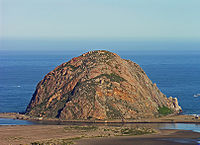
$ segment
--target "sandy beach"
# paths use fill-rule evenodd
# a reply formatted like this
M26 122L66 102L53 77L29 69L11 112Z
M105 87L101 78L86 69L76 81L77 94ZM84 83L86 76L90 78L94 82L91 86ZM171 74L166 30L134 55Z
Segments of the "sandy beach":
M197 138L199 138L200 136L200 134L191 131L177 130L160 130L160 133L156 134L149 135L135 136L128 136L118 137L102 138L88 139L84 139L77 141L77 145L181 145L185 144L192 145L192 144L197 145Z
M142 129L143 133L137 131L138 134L135 135L131 134L121 134L121 131L127 129L127 127L114 127L100 126L96 127L92 126L84 126L50 125L11 125L9 126L0 126L0 139L1 145L6 145L10 144L14 145L25 144L67 144L90 145L119 145L117 144L130 145L146 144L149 145L161 145L159 144L167 145L191 144L197 144L198 137L200 139L200 134L192 131L176 130L151 130L151 129L143 131L145 129ZM137 135L141 133L143 135Z

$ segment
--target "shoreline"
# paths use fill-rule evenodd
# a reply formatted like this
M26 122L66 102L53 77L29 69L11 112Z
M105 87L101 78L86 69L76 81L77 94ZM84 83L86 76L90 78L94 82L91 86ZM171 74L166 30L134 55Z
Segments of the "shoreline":
M157 118L149 118L133 120L122 120L124 121L117 119L119 120L62 120L49 118L33 117L28 116L23 114L17 113L0 113L0 118L9 119L13 119L30 121L38 123L43 122L45 125L45 122L50 123L98 123L96 124L101 123L99 124L105 123L103 124L108 123L109 125L109 123L113 124L117 123L121 124L134 123L191 123L200 124L200 118L196 118L192 115L175 115L165 116Z

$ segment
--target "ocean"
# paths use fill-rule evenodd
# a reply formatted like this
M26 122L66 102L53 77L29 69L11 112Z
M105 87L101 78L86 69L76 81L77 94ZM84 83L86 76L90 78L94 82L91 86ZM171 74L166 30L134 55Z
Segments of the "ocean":
M191 53L191 52L180 53L176 52L160 53L129 52L127 53L121 52L117 52L122 58L129 59L139 64L144 70L153 83L156 83L163 93L169 96L177 97L180 104L183 109L183 114L200 114L200 96L197 95L200 94L200 53L196 52ZM79 56L82 52L70 52L64 52L58 53L33 52L17 52L19 53L4 52L0 54L0 112L24 112L35 90L37 84L48 72L52 70L57 66L67 61L76 56Z

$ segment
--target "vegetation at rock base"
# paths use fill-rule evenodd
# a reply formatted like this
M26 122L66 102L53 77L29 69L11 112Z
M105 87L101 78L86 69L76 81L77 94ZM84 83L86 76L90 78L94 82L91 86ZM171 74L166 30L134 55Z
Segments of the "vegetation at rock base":
M158 108L159 115L164 116L168 115L173 113L173 111L167 107L165 106L161 107Z

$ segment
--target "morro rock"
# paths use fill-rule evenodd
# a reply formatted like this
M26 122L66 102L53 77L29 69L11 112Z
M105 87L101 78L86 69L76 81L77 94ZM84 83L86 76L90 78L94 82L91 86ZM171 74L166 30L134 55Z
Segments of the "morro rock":
M53 118L57 118L65 120L75 120L96 119L100 120L117 119L132 119L156 117L159 117L159 108L165 107L169 109L174 113L178 113L181 109L175 97L175 99L171 97L168 99L158 88L155 83L154 85L139 65L131 61L120 58L117 54L102 50L98 51L92 51L84 54L78 57L76 57L65 63L57 67L46 75L43 80L38 83L36 90L26 110L26 114L34 117Z

